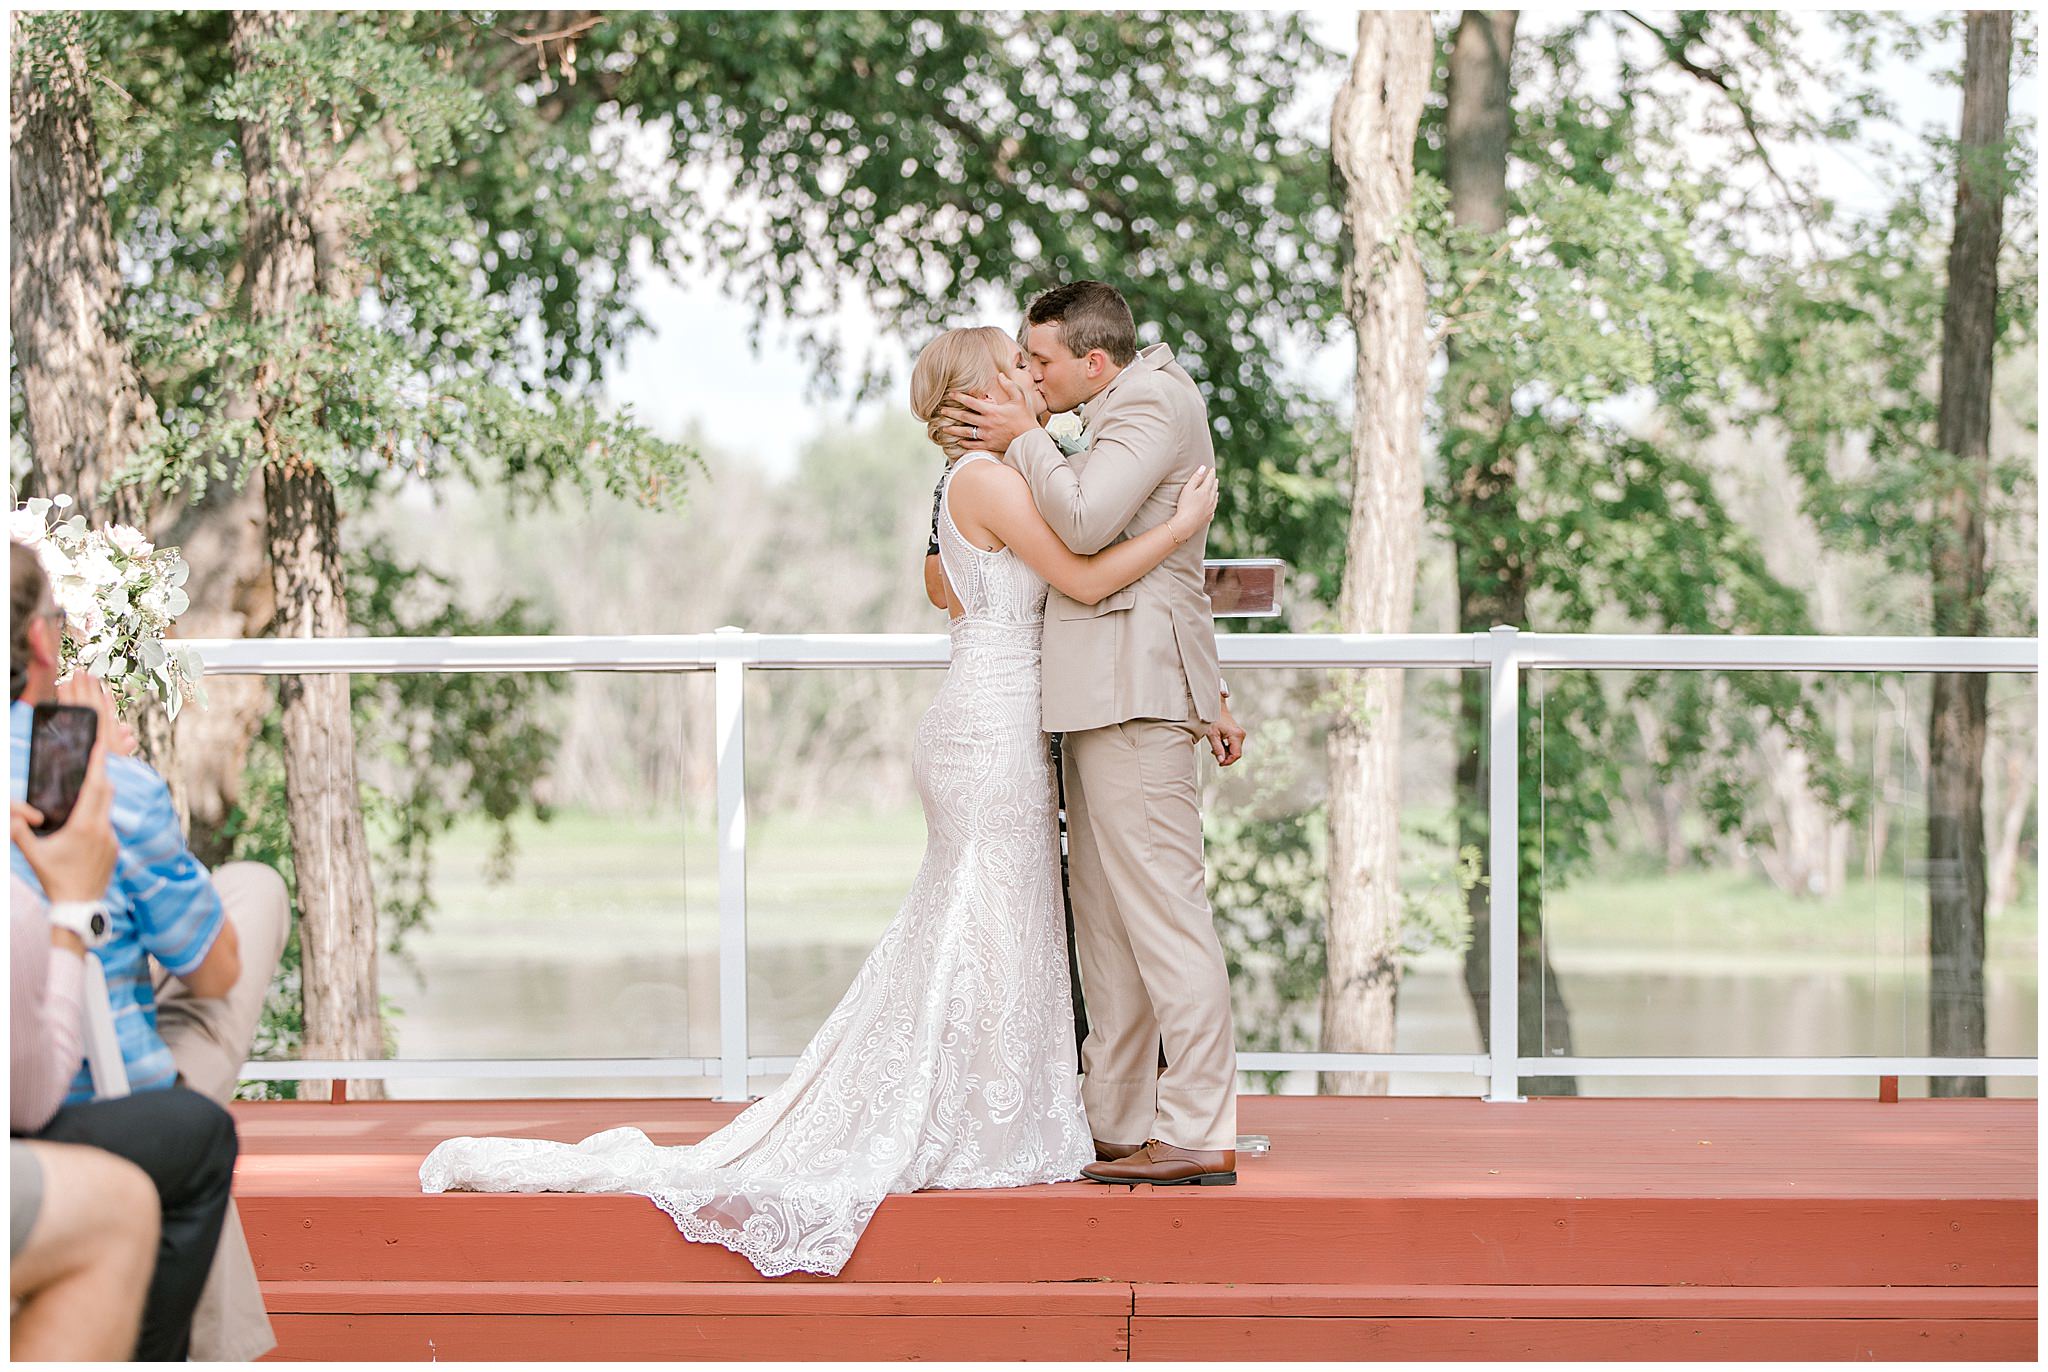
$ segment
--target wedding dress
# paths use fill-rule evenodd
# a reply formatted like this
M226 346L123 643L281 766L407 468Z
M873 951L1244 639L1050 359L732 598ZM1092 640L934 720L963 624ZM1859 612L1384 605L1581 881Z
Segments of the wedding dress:
M602 1132L575 1144L516 1138L456 1138L437 1145L419 1169L424 1191L633 1193L650 1197L692 1241L718 1243L745 1257L764 1275L839 1273L884 1196L927 1188L994 1188L1073 1180L1094 1155L1080 1100L1058 862L1054 783L1041 727L1039 644L1047 584L1010 551L977 549L960 534L941 495L941 562L965 612L951 624L951 658L944 684L918 726L912 760L929 836L924 858L903 906L785 1082L714 1134L692 1146L659 1146L633 1127ZM954 463L945 483L968 461L996 459L971 453Z

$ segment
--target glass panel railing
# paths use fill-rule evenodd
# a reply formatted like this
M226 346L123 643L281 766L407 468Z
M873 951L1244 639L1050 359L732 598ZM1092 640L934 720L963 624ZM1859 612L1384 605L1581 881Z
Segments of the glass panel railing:
M381 989L391 1006L397 1058L508 1059L715 1057L718 1047L717 865L712 822L711 683L708 674L573 673L555 716L560 739L548 771L549 816L513 823L509 853L500 850L498 831L473 819L459 824L435 845L431 917L381 964ZM393 1097L711 1095L714 1077L396 1079L388 1087Z
M925 669L752 671L747 682L748 906L748 1020L752 1057L793 1057L801 1051L847 988L880 935L901 909L922 857L926 835L911 765L918 721L943 681L942 671Z
M1928 726L1933 679L1925 674L1628 673L1549 670L1529 673L1524 788L1536 811L1525 815L1524 909L1536 912L1524 963L1525 1053L1532 1056L1816 1057L1925 1055L1931 1050ZM2008 674L1989 683L2011 726L1991 730L1988 771L2003 778L2010 822L1989 855L2007 894L1991 920L1982 980L1955 978L1964 1023L1986 1027L1983 1052L2031 1057L2036 998L2031 733L2032 679ZM1524 1079L1528 1094L1875 1095L1876 1082L1864 1078L1566 1076ZM2032 1095L2031 1080L1999 1079L1992 1092ZM1926 1092L1927 1080L1906 1078L1901 1093Z
M1525 673L1521 761L1522 1051L1526 1056L1910 1056L1931 1051L1930 905L1935 884L1955 871L1930 860L1929 675L1635 673L1550 669ZM1211 900L1232 971L1237 1040L1242 1053L1361 1048L1412 1054L1482 1053L1488 904L1484 671L1235 669L1229 675L1250 741L1245 762L1226 770L1200 755ZM719 1057L719 913L712 674L573 673L549 716L560 736L547 769L548 820L515 822L510 865L498 862L495 830L467 820L436 842L429 917L382 966L399 1058ZM944 679L936 669L803 669L747 672L749 1053L793 1057L809 1040L901 904L925 848L910 759L918 719ZM1995 674L1987 679L1983 973L1941 982L1991 1056L2035 1054L2037 836L2032 675ZM1398 804L1386 906L1356 898L1382 874L1354 873L1340 912L1379 954L1376 990L1326 1012L1331 740L1339 721L1385 708L1384 687L1400 680ZM1525 1081L1541 1093L1871 1095L1866 1078L1607 1077ZM392 1096L714 1095L716 1069L698 1078L394 1080ZM1484 1081L1460 1072L1384 1075L1246 1071L1243 1090L1478 1094ZM1995 1079L1992 1094L2033 1095L2032 1080ZM1384 829L1390 818L1366 805L1352 822ZM1361 1027L1340 1037L1325 1022L1343 1017Z
M1204 761L1206 834L1212 903L1233 973L1237 1038L1240 1053L1335 1050L1476 1055L1484 1048L1466 973L1474 904L1483 915L1487 887L1479 880L1486 839L1482 757L1485 675L1443 670L1237 670L1231 672L1234 708L1249 735L1245 759L1226 771ZM1388 691L1400 692L1395 812L1380 813L1388 787L1344 764L1361 794L1341 805L1362 846L1391 831L1396 871L1354 871L1336 915L1354 928L1352 966L1370 970L1340 1007L1330 1007L1326 931L1331 912L1330 824L1333 734L1344 719L1369 720L1388 707ZM1244 1072L1243 1090L1291 1093L1314 1091L1477 1094L1484 1083L1470 1073L1322 1073L1300 1071ZM1461 720L1460 681L1471 687L1477 722Z
M938 671L832 670L749 673L749 1022L754 1056L794 1056L844 991L909 888L923 853L924 833L908 757L918 717L942 682ZM1330 728L1340 710L1354 706L1365 672L1238 670L1231 673L1236 706L1251 735L1245 760L1226 771L1199 749L1212 903L1232 974L1239 1051L1314 1051L1322 1045ZM1391 1037L1369 1042L1381 1052L1471 1054L1481 1050L1478 1023L1463 971L1469 900L1486 898L1475 858L1486 842L1483 809L1453 799L1482 782L1476 756L1458 766L1458 673L1449 671L1402 671L1401 782L1396 910L1390 930L1396 975ZM1390 1089L1407 1093L1476 1093L1482 1083L1467 1073L1393 1077ZM1246 1090L1314 1091L1314 1073L1256 1072L1242 1078Z

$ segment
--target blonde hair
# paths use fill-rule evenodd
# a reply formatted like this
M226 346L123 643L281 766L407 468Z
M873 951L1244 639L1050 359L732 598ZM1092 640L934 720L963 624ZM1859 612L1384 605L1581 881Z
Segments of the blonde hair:
M938 413L952 391L983 392L993 385L1004 360L1015 351L1016 341L999 328L984 326L949 330L928 344L918 356L910 380L910 404L913 414L927 424L928 436L943 451L950 463L968 449L940 431L947 422Z

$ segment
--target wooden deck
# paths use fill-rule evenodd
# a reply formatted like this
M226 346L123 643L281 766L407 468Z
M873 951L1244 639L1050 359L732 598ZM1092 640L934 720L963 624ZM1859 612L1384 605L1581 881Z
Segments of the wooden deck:
M1510 1106L1465 1099L1245 1097L1239 1128L1272 1137L1270 1155L1242 1159L1237 1188L1120 1188L1090 1184L890 1197L840 1279L764 1278L724 1248L686 1243L654 1205L638 1197L420 1195L415 1169L433 1143L458 1134L514 1134L572 1140L624 1123L667 1143L692 1141L731 1117L735 1107L688 1099L241 1105L240 1205L285 1359L1371 1359L2034 1359L2036 1346L2036 1101L1541 1100Z

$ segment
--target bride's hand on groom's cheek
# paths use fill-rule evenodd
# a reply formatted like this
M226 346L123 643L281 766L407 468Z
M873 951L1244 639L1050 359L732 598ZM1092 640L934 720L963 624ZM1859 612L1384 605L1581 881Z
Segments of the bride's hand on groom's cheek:
M960 391L954 391L940 413L952 421L951 432L957 441L992 453L1003 454L1016 439L1038 427L1036 398L1030 389L1020 386L1007 377L998 377L999 395L987 398Z

